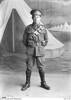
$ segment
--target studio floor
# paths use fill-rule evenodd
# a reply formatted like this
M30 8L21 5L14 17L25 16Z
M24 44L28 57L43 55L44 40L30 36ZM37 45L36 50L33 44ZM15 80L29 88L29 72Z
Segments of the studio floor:
M61 97L59 98L64 97L70 97L71 95L71 74L67 73L46 73L45 75L47 83L51 88L50 90L46 90L40 87L40 78L38 73L36 72L32 72L31 80L31 84L30 88L24 91L21 91L21 87L24 82L25 84L25 74L24 72L20 72L6 71L0 71L0 97L5 97L3 98L8 97L15 97L19 98L30 97L52 97L50 98L55 97Z

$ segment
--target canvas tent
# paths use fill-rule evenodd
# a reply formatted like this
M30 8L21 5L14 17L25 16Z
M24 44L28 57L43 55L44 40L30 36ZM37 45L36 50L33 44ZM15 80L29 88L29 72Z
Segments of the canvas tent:
M19 20L20 18L21 24L22 22L21 27L25 28L24 27L24 25L26 26L32 23L32 19L30 13L31 9L26 3L24 0L3 0L0 5L0 45L1 45L3 40L5 40L6 36L9 44L9 46L7 47L11 48L12 51L9 51L13 53L16 52L16 48L15 41L17 44L17 40L16 42L15 39L16 35L14 34L17 34L14 29L15 29L15 21L16 19L17 21L16 22L16 24L18 20L17 19L17 17L17 15ZM48 36L48 45L44 48L46 49L46 53L45 57L48 58L57 57L61 55L63 53L64 49L64 44L63 44L59 41L47 30ZM22 37L21 33L21 31L19 36L21 35ZM3 45L4 47L4 43L5 43L4 41ZM7 32L7 33L5 32L6 30ZM14 15L15 13L15 17ZM11 23L11 27L10 25ZM8 29L10 30L7 30ZM22 33L23 35L23 32ZM4 35L5 34L7 35Z

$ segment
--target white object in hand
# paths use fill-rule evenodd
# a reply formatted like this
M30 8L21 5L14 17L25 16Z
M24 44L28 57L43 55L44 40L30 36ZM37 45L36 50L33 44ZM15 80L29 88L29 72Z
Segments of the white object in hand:
M39 34L37 31L33 32L37 35Z

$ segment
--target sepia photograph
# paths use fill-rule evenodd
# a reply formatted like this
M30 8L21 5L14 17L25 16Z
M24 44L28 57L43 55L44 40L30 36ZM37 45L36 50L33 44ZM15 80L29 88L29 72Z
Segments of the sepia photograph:
M0 0L0 100L13 99L14 100L21 100L25 98L26 97L38 97L43 98L41 97L54 98L64 98L64 100L71 100L71 9L71 0Z

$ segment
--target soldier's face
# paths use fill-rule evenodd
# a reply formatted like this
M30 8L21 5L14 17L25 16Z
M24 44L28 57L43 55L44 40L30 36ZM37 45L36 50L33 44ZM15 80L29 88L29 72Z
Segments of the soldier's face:
M41 20L41 16L37 15L33 17L33 22L34 22L38 24L39 24Z

